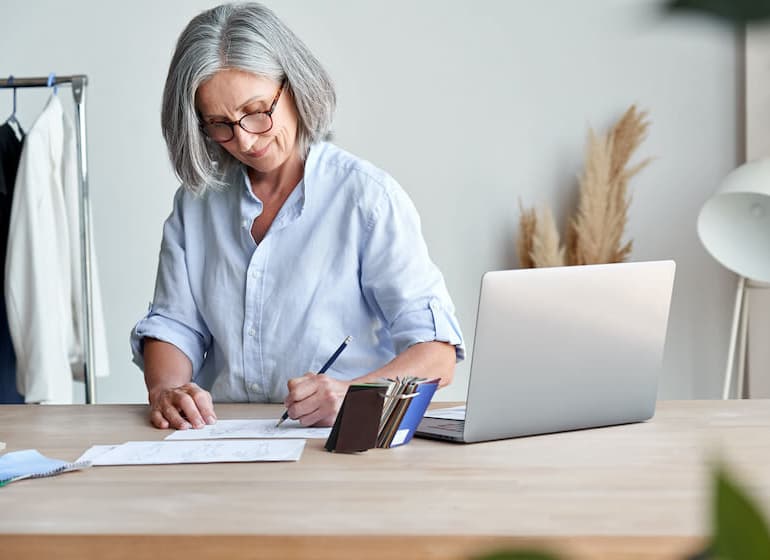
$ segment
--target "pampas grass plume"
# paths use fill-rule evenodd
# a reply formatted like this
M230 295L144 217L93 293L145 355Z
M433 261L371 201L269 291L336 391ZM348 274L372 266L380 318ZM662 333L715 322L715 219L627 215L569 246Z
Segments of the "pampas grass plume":
M546 206L538 216L534 209L526 209L519 203L521 213L520 232L517 245L521 268L551 266L593 264L622 262L630 256L633 241L623 242L630 202L627 183L650 162L649 158L629 167L631 157L645 138L649 127L646 112L640 112L633 104L615 124L606 135L599 135L589 129L585 168L579 179L580 190L578 206L573 217L568 220L564 246L559 246L559 235L550 210Z
M565 249L559 245L559 234L550 208L546 206L543 209L536 222L532 240L531 258L536 267L546 267L561 266L565 265Z

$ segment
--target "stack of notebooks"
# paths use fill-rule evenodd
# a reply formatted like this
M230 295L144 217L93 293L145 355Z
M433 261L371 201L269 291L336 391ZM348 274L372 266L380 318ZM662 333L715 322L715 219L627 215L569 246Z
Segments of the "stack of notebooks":
M345 452L362 451L376 447L388 448L406 444L411 440L438 386L439 378L429 379L413 377L404 377L373 383L355 384L350 386L342 405L325 447L328 451L341 451Z
M438 385L438 379L428 379L412 377L407 377L394 380L388 380L387 389L385 393L377 440L377 447L387 448L405 444L411 439L425 412Z

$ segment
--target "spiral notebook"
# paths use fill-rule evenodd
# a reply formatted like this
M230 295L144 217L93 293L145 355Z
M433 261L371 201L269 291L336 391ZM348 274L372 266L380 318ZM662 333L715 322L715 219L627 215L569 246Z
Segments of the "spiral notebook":
M39 478L53 476L66 472L90 467L91 463L87 461L77 462L68 462L61 460L49 458L32 449L24 450L6 453L0 457L0 487L16 481L29 478Z

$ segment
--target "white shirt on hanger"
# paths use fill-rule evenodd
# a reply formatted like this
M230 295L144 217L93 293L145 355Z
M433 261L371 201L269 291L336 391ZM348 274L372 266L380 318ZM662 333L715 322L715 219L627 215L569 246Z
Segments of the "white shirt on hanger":
M73 378L83 379L82 308L82 290L79 207L79 188L75 131L72 121L64 112L58 96L53 94L44 109L27 134L17 175L11 212L5 273L5 291L9 328L17 360L17 388L27 403L72 404ZM101 296L96 263L91 246L94 374L105 377L109 373Z

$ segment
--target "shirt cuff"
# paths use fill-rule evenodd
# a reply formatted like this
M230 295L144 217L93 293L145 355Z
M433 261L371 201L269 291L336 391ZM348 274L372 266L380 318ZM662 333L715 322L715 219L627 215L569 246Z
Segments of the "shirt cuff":
M143 339L147 337L157 339L172 344L185 354L192 363L193 379L202 366L205 348L200 335L185 325L173 319L159 315L151 311L147 316L140 320L131 331L130 342L133 355L133 360L144 372L143 345Z
M393 341L396 353L399 354L416 343L436 341L446 342L455 346L456 356L456 363L465 359L465 348L458 322L451 311L445 308L437 298L432 298L426 307L402 313L394 322L390 329L393 337Z

